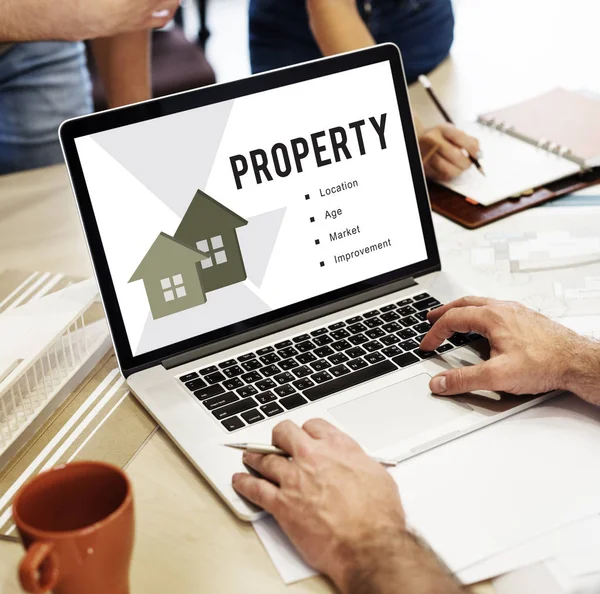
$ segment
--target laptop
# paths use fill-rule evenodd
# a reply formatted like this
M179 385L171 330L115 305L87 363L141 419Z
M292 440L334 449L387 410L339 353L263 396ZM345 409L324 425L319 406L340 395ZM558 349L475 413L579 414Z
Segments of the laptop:
M467 290L442 270L398 47L388 44L67 121L61 127L60 136L120 367L133 393L234 512L245 521L257 518L262 512L238 496L231 487L231 474L244 470L240 452L223 446L232 442L270 443L273 426L286 419L300 424L320 416L354 436L371 455L403 460L536 404L546 397L518 398L488 393L450 398L434 397L427 388L431 377L447 368L476 364L486 356L487 343L477 335L454 335L433 353L419 351L420 340L428 330L427 311L466 294Z

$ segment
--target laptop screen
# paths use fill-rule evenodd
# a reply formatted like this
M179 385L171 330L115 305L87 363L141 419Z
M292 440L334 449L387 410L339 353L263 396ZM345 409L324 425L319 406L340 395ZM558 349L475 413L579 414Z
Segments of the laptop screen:
M131 124L77 138L75 143L132 355L136 356L246 321L428 259L390 63L384 61Z

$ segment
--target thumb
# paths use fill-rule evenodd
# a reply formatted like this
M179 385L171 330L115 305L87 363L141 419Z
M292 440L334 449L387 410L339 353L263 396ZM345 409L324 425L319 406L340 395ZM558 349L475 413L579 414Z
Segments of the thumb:
M496 377L494 370L490 363L486 362L481 364L456 368L439 374L431 379L429 386L433 394L455 395L476 390L492 390L497 389L494 381Z

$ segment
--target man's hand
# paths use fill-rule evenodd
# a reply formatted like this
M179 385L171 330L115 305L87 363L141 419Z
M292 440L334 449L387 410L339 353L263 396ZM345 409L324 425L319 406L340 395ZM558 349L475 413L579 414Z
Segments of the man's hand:
M272 514L308 563L331 578L342 592L356 594L363 592L373 594L406 591L415 594L443 591L450 594L460 591L455 582L437 561L432 553L421 545L406 530L404 514L396 485L386 470L367 456L357 443L324 420L315 419L307 422L302 429L287 420L273 429L273 443L291 454L291 459L273 455L244 454L243 461L265 478L257 478L248 474L236 474L233 478L233 486L237 492Z
M479 152L479 142L475 138L468 135L451 124L444 123L419 134L419 144L421 152L423 158L430 153L431 149L437 147L437 151L424 164L425 173L430 178L442 181L449 181L473 165L463 151L466 151L475 158Z
M163 27L171 20L181 0L61 0L57 2L46 0L3 0L0 4L0 41L66 40L71 41L106 37L130 31Z
M455 332L476 332L486 337L490 344L490 359L482 364L458 368L440 373L431 380L430 388L434 394L453 395L480 389L508 392L514 394L537 394L559 389L569 390L590 402L600 405L600 344L591 341L540 314L517 303L478 297L466 297L436 309L428 313L428 320L434 325L422 341L421 348L428 351L435 349Z

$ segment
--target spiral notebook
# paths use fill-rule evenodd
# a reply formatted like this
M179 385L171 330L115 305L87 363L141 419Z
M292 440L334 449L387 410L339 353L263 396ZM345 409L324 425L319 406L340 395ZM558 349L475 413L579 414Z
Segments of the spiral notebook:
M542 95L515 105L479 116L475 122L461 125L464 130L479 139L483 155L480 161L486 173L485 178L473 166L450 182L442 182L443 186L480 205L489 206L509 198L515 198L551 183L600 166L600 100L585 94L557 88Z

